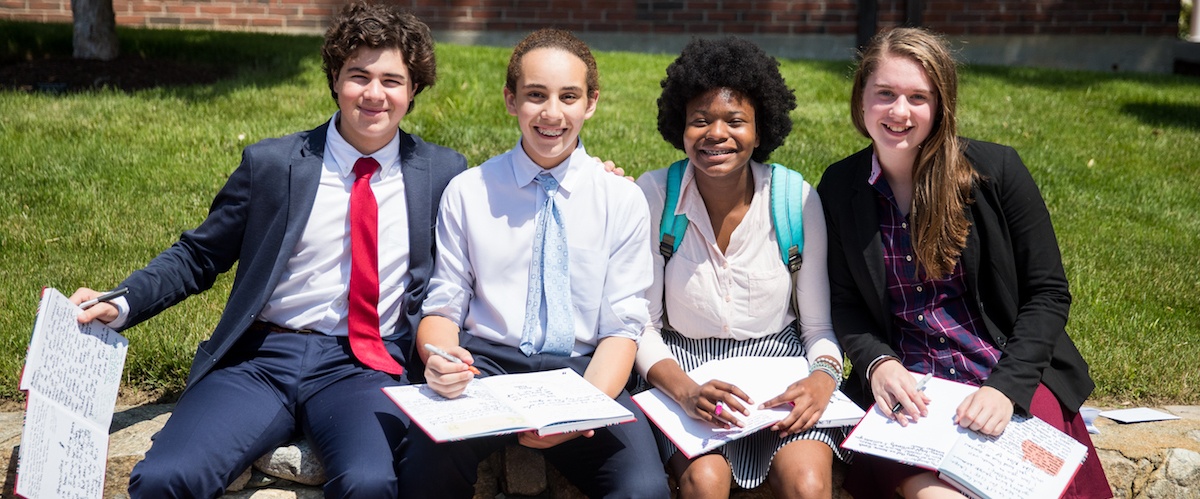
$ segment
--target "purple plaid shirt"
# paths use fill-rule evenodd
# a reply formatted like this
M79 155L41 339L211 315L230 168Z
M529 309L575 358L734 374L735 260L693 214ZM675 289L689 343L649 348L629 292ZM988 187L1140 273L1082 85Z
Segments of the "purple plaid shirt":
M888 293L894 325L898 333L899 345L894 345L902 363L909 371L925 373L933 372L935 376L981 386L1002 353L976 332L981 323L977 312L966 297L966 281L961 265L956 265L950 276L944 279L928 279L922 271L919 277L907 219L901 213L876 158L869 183L876 188L878 202L877 207L882 241Z

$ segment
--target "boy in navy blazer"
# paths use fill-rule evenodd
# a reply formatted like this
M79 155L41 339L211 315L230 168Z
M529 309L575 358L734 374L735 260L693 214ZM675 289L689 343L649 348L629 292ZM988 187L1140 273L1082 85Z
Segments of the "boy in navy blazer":
M449 179L466 168L464 156L399 130L399 122L412 109L414 97L437 80L433 41L425 23L391 5L349 4L332 20L321 52L330 91L339 108L329 121L313 129L251 145L244 150L242 161L213 201L206 220L120 284L130 290L125 297L87 309L78 320L100 319L119 331L134 326L192 295L208 290L220 274L238 265L227 306L210 338L198 346L184 394L144 460L132 471L130 497L216 497L258 457L300 433L309 438L327 471L326 497L397 497L397 453L407 435L409 420L379 389L408 381L402 367L411 359L412 340L432 269L436 205ZM71 297L77 304L100 293L82 287Z

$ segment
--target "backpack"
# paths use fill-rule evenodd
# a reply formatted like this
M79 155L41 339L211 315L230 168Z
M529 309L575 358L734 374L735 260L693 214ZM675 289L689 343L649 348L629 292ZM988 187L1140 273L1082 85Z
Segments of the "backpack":
M803 204L802 190L804 181L801 173L787 168L774 162L771 166L771 215L783 263L792 275L800 269L802 262L802 252L804 241L802 212ZM660 225L660 252L668 262L681 243L689 222L685 215L675 215L683 174L688 161L684 159L671 164L668 171L665 202Z

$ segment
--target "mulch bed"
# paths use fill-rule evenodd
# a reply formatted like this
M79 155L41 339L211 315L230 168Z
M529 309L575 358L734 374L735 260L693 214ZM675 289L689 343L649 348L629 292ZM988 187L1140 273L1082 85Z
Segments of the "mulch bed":
M128 92L152 88L211 83L225 76L229 70L160 59L146 59L136 56L122 56L110 61L96 61L61 57L27 60L0 65L0 89L61 94L108 88L113 88Z

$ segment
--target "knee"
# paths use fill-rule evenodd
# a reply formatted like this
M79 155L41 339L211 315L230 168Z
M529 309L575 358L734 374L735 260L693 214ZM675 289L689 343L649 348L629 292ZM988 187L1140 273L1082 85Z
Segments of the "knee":
M381 473L377 470L359 468L345 471L328 478L323 489L325 498L399 497L398 480L394 472Z
M640 469L638 473L625 473L616 479L609 482L606 491L602 494L588 494L590 495L602 495L607 498L654 499L668 499L670 494L665 471L660 465Z
M678 484L681 491L696 492L705 491L704 495L717 490L726 491L730 490L732 477L730 469L723 459L698 459L685 468L678 478ZM700 495L690 493L682 495L693 496Z
M226 485L222 477L206 477L186 467L165 465L153 461L143 460L131 472L128 492L131 499L151 498L156 499L218 497L223 494Z
M831 470L820 470L808 468L791 470L787 473L770 473L769 482L773 493L776 497L785 498L828 498L832 496L832 477Z

